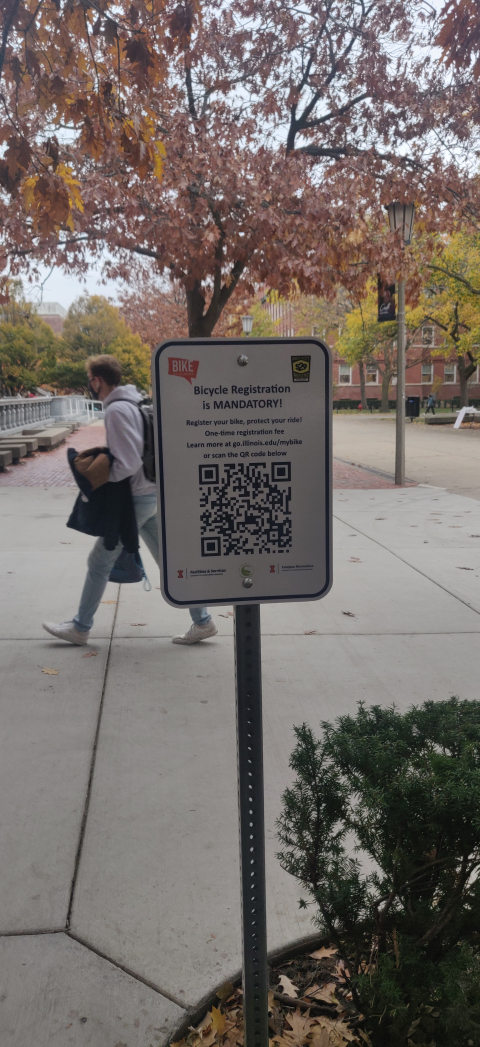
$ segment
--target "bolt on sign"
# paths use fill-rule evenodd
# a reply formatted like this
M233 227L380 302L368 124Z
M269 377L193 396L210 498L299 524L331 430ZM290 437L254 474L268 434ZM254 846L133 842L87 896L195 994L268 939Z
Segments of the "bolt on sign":
M190 340L162 343L154 353L153 368L162 549L162 589L165 599L173 605L261 603L319 599L327 594L331 585L331 360L329 348L316 339L251 339Z

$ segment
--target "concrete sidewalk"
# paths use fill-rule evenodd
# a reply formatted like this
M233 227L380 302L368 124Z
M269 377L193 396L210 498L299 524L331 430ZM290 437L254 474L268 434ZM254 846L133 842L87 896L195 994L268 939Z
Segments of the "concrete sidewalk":
M4 1047L153 1047L166 1043L192 1008L240 968L240 935L232 619L229 607L215 610L218 638L191 648L172 645L171 635L189 625L188 615L167 606L161 599L156 565L144 555L153 590L147 595L140 586L108 586L88 648L73 648L47 638L40 621L70 617L77 603L91 540L64 527L75 492L67 489L1 488L0 493L2 599L1 603L0 906L0 1044ZM293 745L292 725L307 721L313 726L353 709L359 699L404 708L428 698L478 698L476 645L480 631L480 503L436 488L335 491L335 569L333 590L323 602L262 608L264 692L269 950L314 932L310 912L297 909L301 888L277 865L275 827L282 792L290 780L288 761Z

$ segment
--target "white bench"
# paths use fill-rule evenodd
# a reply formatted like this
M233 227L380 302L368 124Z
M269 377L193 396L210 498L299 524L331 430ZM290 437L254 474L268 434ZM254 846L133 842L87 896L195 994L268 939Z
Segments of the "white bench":
M454 424L454 429L458 429L462 423L466 415L480 415L480 410L473 407L464 407L459 410L455 412L457 414L457 418Z

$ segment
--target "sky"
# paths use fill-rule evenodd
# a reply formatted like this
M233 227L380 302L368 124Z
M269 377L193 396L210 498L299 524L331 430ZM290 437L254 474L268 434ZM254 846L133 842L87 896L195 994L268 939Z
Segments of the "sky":
M39 282L30 283L25 275L22 279L25 296L28 300L35 302L57 302L66 309L82 294L99 294L112 299L115 304L118 300L118 295L121 290L125 290L125 282L118 280L109 280L102 285L100 271L93 267L89 269L84 280L79 279L77 275L68 275L60 269L54 269L49 276L49 269L45 267L40 267L42 274L40 280L46 280L43 286L43 297Z

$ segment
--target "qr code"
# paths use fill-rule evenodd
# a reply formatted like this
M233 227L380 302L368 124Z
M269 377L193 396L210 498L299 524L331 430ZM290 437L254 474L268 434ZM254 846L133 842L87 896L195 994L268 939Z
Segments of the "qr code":
M201 551L203 556L237 555L257 552L270 554L287 552L292 546L291 501L291 463L281 462L272 462L269 469L266 463L254 464L244 463L206 466L199 466L200 495Z

